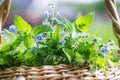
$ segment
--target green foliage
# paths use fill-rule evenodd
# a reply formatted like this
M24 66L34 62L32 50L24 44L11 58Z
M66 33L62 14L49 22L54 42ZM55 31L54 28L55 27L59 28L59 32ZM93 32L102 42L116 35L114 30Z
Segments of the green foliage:
M64 25L69 32L71 34L73 30L73 26L71 22L68 20L64 18L57 18L56 20L58 24Z
M44 32L48 32L52 31L51 27L47 27L42 25L38 26L36 26L33 31L33 35L36 36L36 35Z
M59 43L60 34L59 33L59 28L55 28L55 29L52 35L52 38L55 43Z
M24 65L29 66L33 66L50 65L65 64L69 64L76 65L82 67L82 65L87 64L91 65L91 67L90 71L93 72L97 69L95 68L101 68L104 70L105 70L110 66L116 66L118 61L119 61L119 57L117 55L114 51L118 49L116 45L115 47L113 40L111 39L106 43L102 43L101 39L99 38L90 37L87 33L83 33L87 31L94 17L94 13L90 13L77 19L73 23L68 20L64 18L58 18L56 19L57 23L53 26L43 26L45 25L36 26L33 30L32 28L28 23L19 16L15 16L14 23L14 24L16 27L17 31L13 33L14 32L9 32L8 30L4 30L4 35L6 35L10 41L7 42L6 38L4 37L2 38L5 38L4 41L6 44L2 46L0 46L0 66L3 67L20 66ZM13 35L16 36L14 37L11 43L11 36ZM59 24L61 24L62 28L61 28Z
M24 44L26 47L27 48L31 48L32 44L32 34L30 33L25 35L23 40Z
M63 48L63 51L70 63L72 63L72 62L75 57L75 53L73 53L73 51L71 49Z
M77 19L75 22L76 27L78 31L82 32L86 32L89 28L90 25L93 20L94 16L94 12L93 14L92 12L88 14Z
M16 14L14 21L14 25L15 25L17 30L21 32L21 31L27 33L31 32L31 28L32 29L30 25L23 19L19 16L17 15Z

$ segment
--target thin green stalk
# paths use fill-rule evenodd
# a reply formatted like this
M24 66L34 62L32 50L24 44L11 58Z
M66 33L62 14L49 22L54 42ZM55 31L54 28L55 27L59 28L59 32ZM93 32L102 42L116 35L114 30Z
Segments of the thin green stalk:
M54 10L55 12L55 7L53 3L52 4L52 0L51 1L49 5L51 8L52 12L52 16L51 27L53 26L55 18L55 14Z

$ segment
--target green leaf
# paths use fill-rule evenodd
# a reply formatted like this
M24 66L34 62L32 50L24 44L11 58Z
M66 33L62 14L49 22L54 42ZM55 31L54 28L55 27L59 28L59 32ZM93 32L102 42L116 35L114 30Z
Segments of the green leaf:
M12 42L17 38L17 37L15 33L8 31L10 30L5 29L3 31L2 29L3 36L4 34L7 38L8 36L9 41ZM7 41L3 39L5 41L3 42L4 44L1 45L5 45L5 43L8 43Z
M6 44L8 45L3 46L1 50L0 49L0 53L4 53L8 52L12 50L11 48L11 44Z
M25 60L25 61L31 59L32 59L33 54L31 52L33 51L30 49L28 49L23 56Z
M10 44L7 44L1 48L0 52L3 53L9 52L16 49L18 46L19 48L19 46L23 39L23 36L21 35L19 35L15 41Z
M24 36L25 35L20 34L22 35L19 35L15 41L11 44L14 49L16 49L18 46L19 48L19 46L23 40Z
M52 31L51 27L47 27L47 26L40 25L40 26L35 27L33 31L33 35L36 36L36 35L41 33L48 32Z
M89 60L94 60L96 57L96 49L94 47L90 46L89 48L90 54L89 58L91 59Z
M39 54L42 56L47 56L48 55L47 51L47 47L42 47L44 48L39 49Z
M60 35L59 32L59 28L55 28L54 32L52 34L52 38L55 42L59 42Z
M77 19L75 22L76 27L78 31L82 32L86 32L88 29L93 20L94 16L94 13L92 12L90 13L88 13L88 14Z
M32 28L31 25L28 24L25 20L20 17L21 16L16 15L14 19L14 25L15 25L17 30L19 31L28 33L31 32Z
M49 65L53 65L55 62L56 56L52 54L48 55L44 60L44 64Z
M1 57L0 59L0 65L3 65L4 63L4 61Z
M23 54L19 53L17 53L17 57L14 62L15 65L21 65L25 60L23 56Z
M15 60L11 54L6 54L8 55L4 55L3 61L4 59L4 65L8 66L11 67L9 66L14 66L14 64L13 64Z
M23 39L24 43L25 47L26 45L26 48L31 48L32 44L32 39L33 41L32 37L32 34L30 32L28 35L27 33L24 37L24 41Z
M68 20L64 18L57 18L56 20L58 24L60 24L64 25L69 32L71 34L73 30L73 24Z
M71 49L63 48L63 51L65 55L69 61L71 63L74 58L75 58L75 53L74 55Z

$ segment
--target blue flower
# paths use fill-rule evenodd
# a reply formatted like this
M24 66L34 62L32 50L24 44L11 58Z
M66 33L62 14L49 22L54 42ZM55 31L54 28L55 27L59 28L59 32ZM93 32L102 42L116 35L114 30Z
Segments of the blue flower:
M110 50L108 50L108 46L106 46L102 49L102 53L106 53Z
M44 16L45 18L49 18L49 12L48 11L44 11Z
M62 36L66 37L66 32L62 32L61 36L64 37Z
M47 26L51 25L50 24L50 22L46 22L44 21L43 20L42 25Z
M36 43L37 42L42 42L43 41L43 37L41 33L40 35L35 36Z
M64 41L60 42L60 47L62 47L66 44L66 40L62 40Z
M16 27L14 25L10 25L12 26L9 26L9 31L12 32L16 32Z

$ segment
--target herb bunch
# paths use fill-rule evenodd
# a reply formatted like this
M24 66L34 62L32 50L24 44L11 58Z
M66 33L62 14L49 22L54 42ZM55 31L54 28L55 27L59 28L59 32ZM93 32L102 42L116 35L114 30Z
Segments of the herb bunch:
M14 25L9 26L9 30L5 29L2 31L3 43L5 43L0 46L0 66L2 67L21 66L25 65L26 66L35 66L50 65L67 64L79 66L81 67L82 65L87 64L91 65L90 70L95 72L96 68L101 68L105 70L109 67L111 67L116 66L119 59L116 52L115 52L118 48L119 47L115 46L114 42L111 38L107 43L103 43L101 38L99 37L92 37L88 34L86 33L89 28L89 27L92 22L94 17L94 13L92 12L78 18L73 22L69 21L69 20L62 17L55 17L54 8L53 6L52 8L52 18L49 17L51 17L48 11L45 11L44 14L45 20L39 25L34 27L34 28L21 17L17 15L15 16L14 21ZM49 19L52 19L50 23Z

